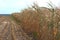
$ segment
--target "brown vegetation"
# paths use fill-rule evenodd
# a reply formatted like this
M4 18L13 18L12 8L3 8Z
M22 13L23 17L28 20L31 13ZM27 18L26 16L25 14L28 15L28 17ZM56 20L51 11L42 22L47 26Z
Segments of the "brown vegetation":
M54 8L51 9L43 7L39 7L38 5L33 5L35 6L31 6L34 8L29 8L24 10L20 13L16 13L12 14L13 18L17 21L18 24L22 26L22 28L24 31L25 32L30 36L32 36L34 40L60 40L60 30L59 32L60 28L60 13L59 15L60 11L59 13L60 10L58 9L52 9Z

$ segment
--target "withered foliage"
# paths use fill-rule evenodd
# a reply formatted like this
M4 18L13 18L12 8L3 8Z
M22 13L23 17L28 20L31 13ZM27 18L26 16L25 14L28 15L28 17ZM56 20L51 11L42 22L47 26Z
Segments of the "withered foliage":
M26 9L19 13L15 13L11 15L14 17L12 18L16 20L17 24L21 25L23 30L24 30L25 33L26 31L27 35L29 35L31 38L32 36L34 40L60 40L60 9L55 8L51 8L39 7L36 3L35 5L35 2L33 6ZM50 4L49 3L49 5L50 5Z

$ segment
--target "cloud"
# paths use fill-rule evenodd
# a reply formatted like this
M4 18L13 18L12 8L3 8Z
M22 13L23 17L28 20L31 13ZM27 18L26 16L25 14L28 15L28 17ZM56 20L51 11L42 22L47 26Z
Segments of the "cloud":
M33 4L34 1L37 1L37 4L41 6L45 6L46 7L47 6L47 2L49 2L49 0L0 0L0 13L5 13L9 14L7 13L17 12L25 8L29 5ZM60 0L51 0L53 4L56 4L54 5L59 6L58 3L59 5Z
M0 13L8 13L6 14L13 12L20 11L22 9L27 7L27 5L29 5L33 2L26 0L0 0Z

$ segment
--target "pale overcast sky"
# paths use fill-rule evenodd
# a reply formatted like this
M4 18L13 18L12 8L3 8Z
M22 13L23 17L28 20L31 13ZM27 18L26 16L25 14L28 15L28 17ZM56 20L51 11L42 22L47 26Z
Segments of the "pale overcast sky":
M47 7L45 6L47 6L47 2L49 2L49 0L0 0L0 14L10 14L14 12L18 12L23 9L27 7L27 5L31 6L29 5L33 4L34 1L37 1L38 5L43 6ZM59 7L60 6L59 1L60 3L60 0L51 0L51 2L55 5Z

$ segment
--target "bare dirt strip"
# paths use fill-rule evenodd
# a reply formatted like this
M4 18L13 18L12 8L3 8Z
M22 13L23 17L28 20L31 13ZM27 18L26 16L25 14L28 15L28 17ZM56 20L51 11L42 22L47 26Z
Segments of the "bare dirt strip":
M9 19L11 18L7 17L2 17L4 16L0 17L0 40L33 40L22 30L21 26L18 25L13 21Z

